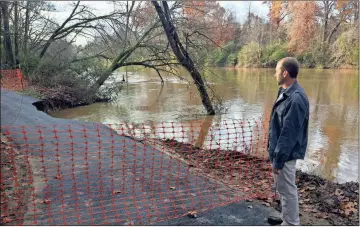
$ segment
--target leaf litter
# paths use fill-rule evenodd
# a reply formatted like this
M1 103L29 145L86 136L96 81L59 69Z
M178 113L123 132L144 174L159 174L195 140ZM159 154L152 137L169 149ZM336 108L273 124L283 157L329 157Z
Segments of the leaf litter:
M18 147L14 146L10 140L3 134L1 134L1 153L0 164L1 172L0 172L2 180L1 184L1 188L5 188L5 193L2 194L0 205L0 209L1 213L0 222L1 225L21 225L27 208L27 203L31 196L31 185L28 180L29 179L27 175L29 167L24 156L19 152ZM18 196L19 192L21 192L21 197ZM16 176L13 174L16 173Z
M357 191L359 187L359 182L348 182L340 184L322 179L321 177L305 173L301 171L297 171L297 184L299 195L299 204L300 210L313 215L318 218L328 220L331 225L359 225L358 206L357 202L359 198ZM280 206L273 203L272 206L279 210L280 210Z
M157 140L161 143L167 146L174 156L178 157L186 161L190 167L195 166L211 177L215 176L217 180L221 181L233 188L239 189L243 192L258 195L254 199L260 200L266 206L271 206L279 210L280 208L280 203L279 199L274 199L274 193L271 188L273 181L271 174L268 174L271 169L270 161L238 152L224 151L219 149L210 150L204 149L170 139L166 140ZM312 175L298 170L296 181L299 193L299 198L300 210L321 219L326 219L330 224L337 225L359 225L358 207L359 195L359 182L349 182L340 184L325 180L318 176Z

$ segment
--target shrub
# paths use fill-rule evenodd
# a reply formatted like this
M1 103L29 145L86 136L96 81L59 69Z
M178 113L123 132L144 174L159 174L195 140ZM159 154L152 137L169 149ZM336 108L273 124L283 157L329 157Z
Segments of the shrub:
M261 59L262 63L267 64L270 62L277 62L283 58L289 56L289 55L286 44L274 43L275 44L271 44L265 47L262 54L262 58Z
M246 45L239 51L238 56L238 66L243 67L259 67L261 64L261 47L259 43L254 42L250 42L250 43Z
M353 28L349 30L340 35L339 37L334 43L331 47L331 53L332 57L331 62L332 66L337 67L344 65L358 66L359 50L359 39L358 37L356 28Z
M233 53L228 56L226 65L230 67L233 67L237 65L238 61L238 57L236 53Z

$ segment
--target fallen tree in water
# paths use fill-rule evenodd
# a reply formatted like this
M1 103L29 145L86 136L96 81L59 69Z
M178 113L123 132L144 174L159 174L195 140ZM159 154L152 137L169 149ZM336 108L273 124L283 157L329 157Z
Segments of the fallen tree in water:
M34 86L30 88L31 92L35 92L41 96L41 100L33 103L37 110L42 111L48 113L63 109L76 107L88 105L97 102L108 102L112 99L108 96L106 97L102 97L89 89L81 89L73 87L63 86L60 85L55 87L50 88L38 87Z
M194 82L198 89L202 102L202 103L205 108L208 115L215 115L215 111L212 104L209 96L205 86L205 83L201 75L197 69L187 50L183 45L180 40L175 27L173 24L170 13L170 10L166 1L162 1L162 8L157 1L152 1L153 4L159 17L168 40L171 47L178 61L190 74Z

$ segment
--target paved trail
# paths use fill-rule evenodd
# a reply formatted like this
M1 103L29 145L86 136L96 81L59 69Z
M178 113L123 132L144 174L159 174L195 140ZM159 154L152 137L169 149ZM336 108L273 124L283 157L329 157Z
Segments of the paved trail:
M205 178L193 173L186 165L171 158L160 151L118 134L104 125L65 119L58 119L36 110L32 103L38 100L9 91L1 90L1 132L9 133L14 142L19 145L22 152L28 153L31 166L35 192L34 196L35 204L30 200L23 224L30 225L36 221L37 225L126 225L130 224L139 225L161 223L179 225L202 225L201 218L206 219L205 225L215 225L219 224L228 225L265 225L264 217L275 210L261 206L256 206L256 212L249 211L244 203L233 204L229 206L201 213L199 219L191 219L187 217L173 219L173 217L185 214L189 211L208 208L233 199L235 195L226 187L212 182ZM44 199L49 199L47 203L43 203Z

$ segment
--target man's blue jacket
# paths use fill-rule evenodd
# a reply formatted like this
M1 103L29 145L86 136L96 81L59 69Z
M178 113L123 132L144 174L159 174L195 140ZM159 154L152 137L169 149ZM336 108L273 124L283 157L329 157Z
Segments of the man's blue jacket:
M268 149L270 160L276 169L282 169L285 163L285 162L297 159L304 159L308 140L309 109L309 102L304 90L296 80L290 87L286 89L280 88L278 94L277 100L274 104L270 117L268 141Z

